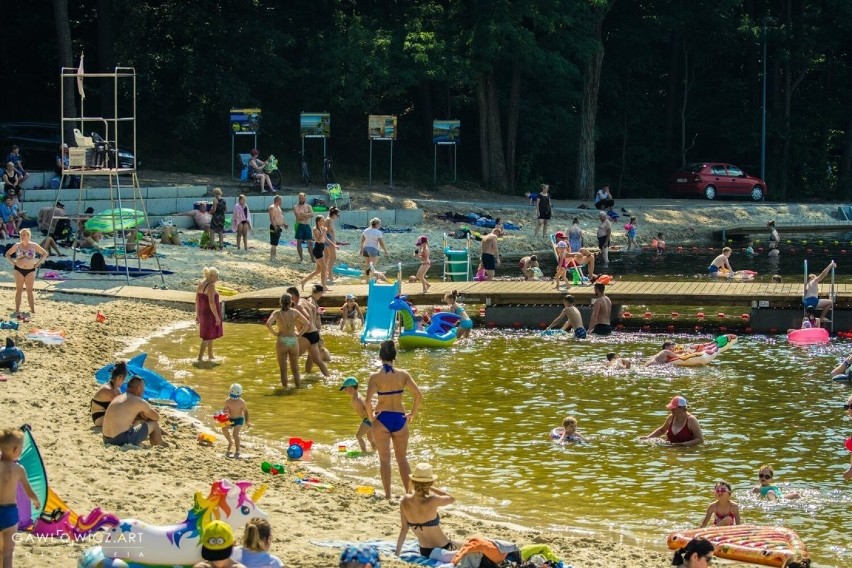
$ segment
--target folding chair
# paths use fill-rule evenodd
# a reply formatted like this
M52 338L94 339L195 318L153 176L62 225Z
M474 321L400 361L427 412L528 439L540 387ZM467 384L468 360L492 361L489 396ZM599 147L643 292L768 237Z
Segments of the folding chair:
M241 187L244 183L254 184L254 181L249 174L249 161L252 155L240 153L242 154L237 154L237 160L241 167L240 180L239 186Z

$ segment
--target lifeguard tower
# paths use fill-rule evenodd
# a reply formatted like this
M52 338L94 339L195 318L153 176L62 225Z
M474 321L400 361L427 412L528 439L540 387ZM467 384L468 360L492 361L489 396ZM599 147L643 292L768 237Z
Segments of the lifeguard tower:
M104 277L123 274L129 285L131 273L143 274L142 261L152 259L157 266L143 271L158 275L164 285L163 272L156 254L142 252L142 244L138 238L128 247L128 231L137 232L139 226L150 236L150 222L137 174L136 85L136 70L131 67L116 67L112 73L82 73L82 58L80 68L63 67L60 72L61 142L69 147L68 159L62 159L62 173L53 206L65 199L68 203L65 218L74 226L94 218L83 213L87 207L93 207L100 230L113 242L104 248L104 257L113 257L112 267L107 259L107 272L86 272ZM107 116L87 115L85 91L86 86L101 93L113 92L112 110L101 108L101 113ZM75 116L66 107L62 89L69 83L76 84L79 114ZM108 188L85 188L85 179L92 178L107 178ZM79 182L77 189L62 189L73 175ZM73 247L72 272L81 272L76 261L78 249ZM50 223L51 230L62 218L53 213ZM119 155L122 148L132 151L132 158Z

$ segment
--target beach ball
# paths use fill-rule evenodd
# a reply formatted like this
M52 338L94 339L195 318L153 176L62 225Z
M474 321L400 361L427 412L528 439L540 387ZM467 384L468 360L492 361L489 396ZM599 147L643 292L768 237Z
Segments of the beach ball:
M298 460L302 458L303 454L303 450L301 446L297 444L293 444L288 447L287 454L288 458L292 460Z

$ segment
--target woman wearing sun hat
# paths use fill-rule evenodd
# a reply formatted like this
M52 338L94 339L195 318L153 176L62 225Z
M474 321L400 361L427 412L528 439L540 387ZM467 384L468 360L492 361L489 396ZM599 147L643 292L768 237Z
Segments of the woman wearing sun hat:
M666 408L670 410L670 414L661 426L648 435L640 439L656 438L665 434L670 445L677 446L692 446L704 443L703 436L699 422L693 415L688 412L688 400L682 396L674 396Z
M413 493L403 496L400 502L401 526L396 548L396 555L400 554L409 529L412 529L418 540L421 556L429 557L435 548L441 548L447 550L457 550L457 545L448 538L440 526L440 516L437 511L439 507L450 505L455 502L455 498L447 492L432 486L438 477L433 474L431 465L427 463L418 463L410 477L413 487Z

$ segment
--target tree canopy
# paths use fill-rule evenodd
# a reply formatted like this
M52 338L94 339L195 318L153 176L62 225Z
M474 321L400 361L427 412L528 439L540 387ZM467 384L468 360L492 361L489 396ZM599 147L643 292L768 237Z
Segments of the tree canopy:
M129 0L55 0L51 3L8 0L4 30L6 87L2 93L2 120L60 120L59 68L86 53L86 71L110 71L116 64L137 68L139 154L147 165L177 169L230 171L229 108L260 107L263 111L260 150L280 156L294 175L300 146L299 112L331 112L332 134L328 148L339 172L363 176L368 165L367 114L397 114L399 137L394 147L395 179L431 184L433 119L461 119L462 142L458 150L461 177L501 192L521 193L546 180L560 197L589 197L593 186L609 182L618 197L663 196L669 173L687 161L724 160L760 175L762 88L767 88L766 178L771 199L805 198L842 199L852 196L852 86L844 80L852 70L852 0L820 2L749 0L620 0L408 0L281 2L274 0L167 1ZM323 159L320 145L308 143L306 149L313 164ZM451 155L439 149L438 158L444 166Z

